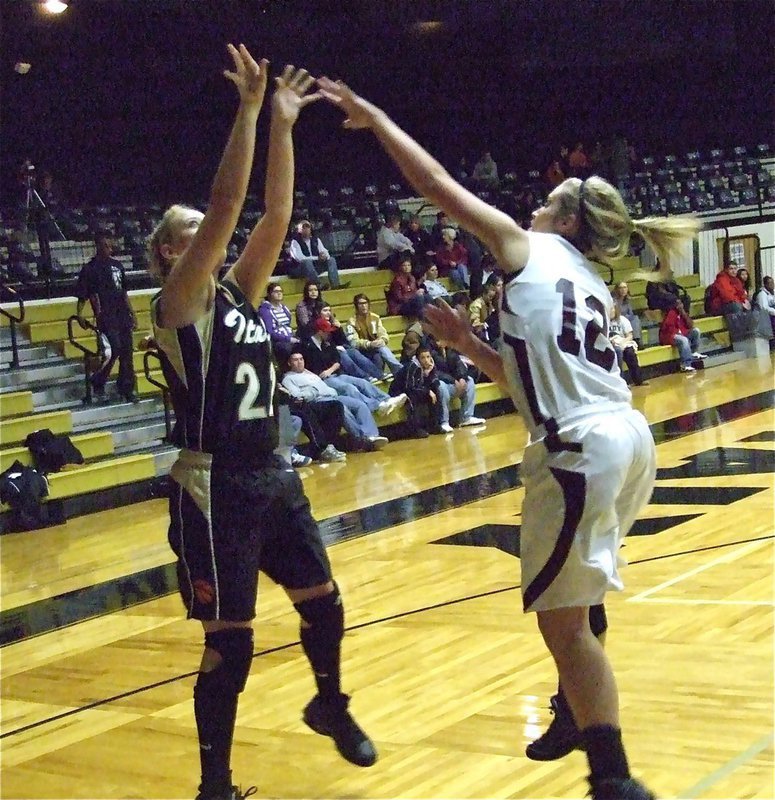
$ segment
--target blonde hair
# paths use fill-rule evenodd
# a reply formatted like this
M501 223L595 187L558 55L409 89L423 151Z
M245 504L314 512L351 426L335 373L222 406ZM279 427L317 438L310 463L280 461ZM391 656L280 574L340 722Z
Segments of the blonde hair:
M180 204L176 204L167 209L159 223L149 237L147 243L149 258L148 271L163 283L171 270L173 262L162 254L161 247L166 244L173 245L177 240L181 232L194 215L200 221L203 216L199 211L191 207Z
M637 220L632 219L618 191L605 180L597 176L592 176L583 182L577 178L566 179L557 189L558 199L558 213L562 216L577 215L580 225L576 245L595 260L608 264L628 255L631 235L638 234L655 254L661 266L658 273L641 274L636 272L630 279L665 280L670 268L670 257L680 253L684 245L695 238L701 226L699 221L693 216L649 217ZM580 203L583 183L583 197Z

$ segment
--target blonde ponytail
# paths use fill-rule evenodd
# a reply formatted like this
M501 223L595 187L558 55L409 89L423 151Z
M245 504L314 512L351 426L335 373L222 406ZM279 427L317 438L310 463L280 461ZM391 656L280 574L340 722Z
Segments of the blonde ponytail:
M558 212L564 216L576 214L580 224L576 245L594 260L609 264L628 255L632 233L638 234L654 252L660 263L660 272L633 275L630 279L665 280L670 267L670 257L679 254L684 245L695 238L700 228L700 222L693 216L669 217L649 217L639 220L632 219L617 189L600 177L592 176L583 182L577 178L568 179L559 186Z

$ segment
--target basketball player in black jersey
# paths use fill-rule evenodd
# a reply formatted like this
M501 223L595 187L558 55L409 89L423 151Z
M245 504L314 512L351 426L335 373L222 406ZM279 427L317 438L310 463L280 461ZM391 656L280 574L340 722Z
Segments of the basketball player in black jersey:
M152 302L152 320L176 414L176 436L182 452L172 470L169 541L176 555L180 591L189 617L203 621L205 647L193 698L200 747L201 781L197 800L233 800L246 796L231 783L230 760L238 697L245 687L253 654L253 625L259 569L283 587L301 616L301 642L314 673L318 692L304 710L303 721L316 732L332 737L342 757L359 766L370 766L378 759L375 747L348 712L349 697L340 690L340 646L344 629L343 605L308 501L296 472L274 453L278 437L272 404L275 382L270 341L257 310L286 234L291 215L294 168L292 129L301 109L319 96L307 92L315 81L304 71L288 66L277 80L272 102L265 194L265 213L253 231L240 258L219 284L215 280L244 201L253 158L256 122L266 88L268 62L255 63L245 47L228 47L236 68L226 74L240 92L239 109L213 185L206 214L178 205L169 209L149 241L152 265L164 286Z

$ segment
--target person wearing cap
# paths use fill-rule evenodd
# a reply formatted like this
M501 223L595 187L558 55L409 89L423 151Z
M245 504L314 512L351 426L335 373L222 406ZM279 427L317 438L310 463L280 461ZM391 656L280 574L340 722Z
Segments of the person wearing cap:
M330 254L318 237L312 235L312 226L309 220L302 220L297 226L289 244L288 254L290 259L288 270L291 277L307 279L317 281L319 275L326 269L330 289L340 288L340 282L337 263L335 257Z
M315 321L314 327L315 333L305 341L302 351L308 369L320 377L340 395L359 399L366 404L371 412L386 416L406 402L406 395L391 397L368 380L343 374L339 351L331 339L337 328L326 318L321 317Z

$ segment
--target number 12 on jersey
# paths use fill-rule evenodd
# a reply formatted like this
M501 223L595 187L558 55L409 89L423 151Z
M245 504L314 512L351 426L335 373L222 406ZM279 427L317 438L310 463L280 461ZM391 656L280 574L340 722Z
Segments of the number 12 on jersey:
M562 315L562 330L557 339L558 346L563 352L576 356L580 355L582 343L577 336L577 309L575 297L575 285L570 281L564 278L557 281L555 288L556 292L562 295L563 310ZM616 360L616 355L609 342L603 351L595 346L600 336L606 336L607 332L598 323L594 317L585 322L583 333L583 343L585 356L588 361L610 372ZM607 319L606 310L598 298L590 295L584 299L586 307L595 314L599 314L607 328Z

